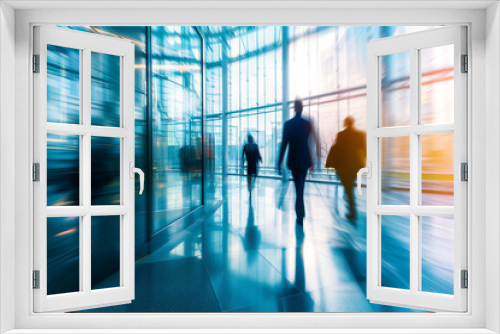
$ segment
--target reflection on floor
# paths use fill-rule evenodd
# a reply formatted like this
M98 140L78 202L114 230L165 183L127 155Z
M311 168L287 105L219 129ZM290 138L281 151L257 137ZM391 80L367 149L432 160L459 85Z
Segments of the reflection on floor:
M295 224L293 185L285 186L277 179L257 178L251 201L248 195L245 178L231 175L228 179L226 201L209 219L199 220L180 236L138 262L136 268L136 299L130 304L91 310L91 312L374 312L411 311L407 309L371 304L366 298L366 200L365 195L357 197L358 219L352 223L344 219L345 213L342 187L330 184L310 183L306 184L306 218L302 227ZM280 193L286 194L281 201Z

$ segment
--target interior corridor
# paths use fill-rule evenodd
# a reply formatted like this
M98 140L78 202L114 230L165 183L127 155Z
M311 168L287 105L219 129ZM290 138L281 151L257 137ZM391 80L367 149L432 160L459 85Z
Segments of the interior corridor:
M293 183L286 184L277 179L257 178L250 201L245 177L229 176L222 190L224 201L213 213L199 219L170 241L149 255L136 261L136 298L131 304L95 309L89 312L367 312L412 311L407 309L371 304L366 298L366 207L365 194L357 197L358 219L353 223L344 218L346 211L343 198L343 187L335 184L308 182L305 189L306 217L303 227L295 223Z
M371 303L366 297L366 194L357 196L348 213L339 164L326 163L333 150L349 161L359 160L361 165L349 170L355 173L366 164L367 98L367 46L372 40L430 30L433 26L310 26L226 27L204 26L66 26L63 31L81 34L98 34L134 43L134 104L129 113L134 112L134 166L144 171L144 193L139 195L139 178L135 178L135 188L125 186L124 139L112 135L122 124L122 63L117 55L93 52L87 73L80 73L80 50L47 44L47 129L39 138L46 141L46 203L51 215L46 216L47 296L81 293L85 276L91 289L104 294L132 282L132 269L124 274L125 262L130 266L135 258L134 298L130 304L87 310L91 312L395 312L408 310ZM455 112L449 101L454 91L454 46L448 45L422 50L422 126L431 131L421 136L418 153L407 135L380 138L380 206L410 207L410 170L419 169L418 205L432 207L420 220L421 252L417 257L422 269L418 280L422 292L454 295L454 205L460 202L455 197L454 146L459 137L452 129ZM303 226L296 223L294 184L281 178L278 163L286 123L297 114L311 122L316 151L310 162L315 171L307 174L305 192L306 217ZM380 286L410 291L411 259L410 214L401 210L380 213ZM384 98L381 127L406 129L410 121L409 51L382 58L380 83ZM251 201L247 189L248 160L245 168L244 146L258 144L259 156L258 172ZM135 191L133 218L114 208L124 206L123 193ZM74 132L86 118L97 132L88 144L80 134ZM80 95L80 80L90 75L91 96ZM84 202L97 211L84 224L80 207ZM360 140L337 144L347 130L357 133ZM81 101L92 100L90 114L81 115ZM422 164L410 168L411 163L416 151ZM124 230L135 237L125 245ZM89 245L79 239L90 230ZM444 214L435 214L434 206L445 207ZM289 173L286 160L282 162L283 173ZM82 189L91 189L87 197L82 196ZM126 246L130 260L123 260ZM89 264L85 274L81 263Z

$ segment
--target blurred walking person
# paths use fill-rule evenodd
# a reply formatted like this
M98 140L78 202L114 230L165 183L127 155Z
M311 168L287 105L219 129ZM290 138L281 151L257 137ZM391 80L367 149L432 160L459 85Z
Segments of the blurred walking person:
M302 225L305 215L304 200L303 196L306 176L309 169L313 167L314 163L309 146L309 138L312 133L315 140L316 150L316 154L319 160L321 156L320 144L317 137L311 122L302 117L303 105L301 100L295 100L294 105L295 117L285 122L283 132L282 142L279 155L278 166L278 171L281 176L281 164L288 145L289 147L287 166L291 171L296 191L296 202L295 206L297 221L298 225Z
M246 155L247 169L247 178L249 195L251 198L252 182L252 176L257 176L257 164L259 161L262 162L262 158L260 154L258 146L255 142L253 137L249 133L247 140L247 144L244 145L242 156L243 160Z
M353 190L355 180L357 176L357 172L366 165L366 133L362 131L358 130L354 127L355 119L351 116L344 118L344 125L345 129L337 134L336 140L329 152L326 162L326 167L331 168L335 168L338 176L344 188L344 191L348 201L349 212L345 217L351 220L356 218L355 200Z

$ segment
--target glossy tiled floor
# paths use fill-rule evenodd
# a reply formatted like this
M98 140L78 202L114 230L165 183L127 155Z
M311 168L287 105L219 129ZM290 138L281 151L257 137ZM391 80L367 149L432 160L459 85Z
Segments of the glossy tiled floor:
M95 312L299 312L385 312L410 310L371 304L366 298L365 284L366 258L365 247L366 232L365 196L357 197L358 219L353 223L344 219L345 213L342 187L330 184L310 183L306 184L306 218L302 227L295 224L293 183L286 187L278 180L262 178L257 178L251 201L248 196L245 177L229 176L224 204L211 216L197 221L178 237L138 262L136 268L136 298L131 304L91 310Z

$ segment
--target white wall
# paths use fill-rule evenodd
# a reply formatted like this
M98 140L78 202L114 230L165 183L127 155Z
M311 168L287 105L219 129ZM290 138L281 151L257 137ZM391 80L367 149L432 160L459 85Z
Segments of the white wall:
M487 196L486 201L486 246L490 253L486 257L486 305L486 327L496 332L500 332L500 287L497 280L500 275L500 248L498 243L500 232L499 224L500 218L500 176L499 172L500 154L500 96L499 92L500 84L500 7L498 2L487 9L486 22L486 61L485 65L487 70L486 83L486 135L487 141L485 146L486 156L485 173L489 178L485 188Z
M2 254L12 254L9 256L0 258L0 334L14 327L14 306L15 298L14 289L15 283L14 276L15 272L14 261L14 238L13 238L15 223L15 209L14 196L15 186L14 179L15 156L14 137L15 119L14 98L15 92L14 88L15 68L15 11L9 6L0 2L0 124L0 245Z
M400 328L409 325L415 327L470 327L483 328L485 323L485 223L489 225L489 244L500 241L498 233L500 186L500 177L496 175L496 183L488 183L489 189L496 197L490 206L496 211L496 216L485 216L485 187L486 145L485 128L487 123L498 132L498 122L492 123L485 115L485 109L498 120L500 100L498 89L489 91L489 97L485 99L485 34L486 22L484 10L307 10L167 10L80 10L16 10L16 148L16 269L16 325L21 328L72 328L86 327L103 328L135 328L143 321L153 328L179 328L183 327L218 328L260 327L265 328L307 327L324 328L338 327L377 328ZM111 321L107 318L85 313L77 317L67 317L56 314L33 317L27 316L32 308L30 282L32 233L30 164L32 160L31 149L31 107L28 99L31 89L30 72L30 23L89 24L140 24L146 22L151 25L222 24L228 25L263 24L320 25L351 24L362 23L368 25L380 23L400 24L471 23L472 58L470 82L473 88L472 100L468 103L472 111L469 120L470 135L473 139L470 147L472 152L470 176L473 181L469 195L472 203L469 218L474 228L469 228L471 249L469 261L473 291L469 290L472 315L456 315L430 316L419 322L414 315L401 314L397 317L381 314L375 315L361 314L356 316L327 314L320 315L310 314L299 315L285 314L268 316L259 314L249 316L234 314L192 315L170 314L159 317L140 317L119 314ZM488 37L491 45L496 45L496 51L487 56L490 62L496 64L496 71L488 70L489 78L497 84L488 88L499 87L498 14L495 6L494 15L488 19L489 23L495 22L495 34ZM495 294L487 294L489 303L497 306L488 311L491 328L498 328L499 298L498 278L500 270L495 270L487 280ZM488 265L491 261L499 269L498 244L496 254L486 254ZM488 140L492 151L499 149L500 137L495 133L496 141ZM497 104L491 108L485 108L486 101L494 96ZM498 174L498 158L488 172ZM493 153L487 158L500 157L500 152Z

